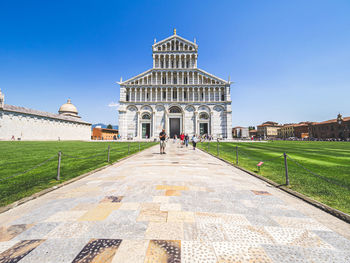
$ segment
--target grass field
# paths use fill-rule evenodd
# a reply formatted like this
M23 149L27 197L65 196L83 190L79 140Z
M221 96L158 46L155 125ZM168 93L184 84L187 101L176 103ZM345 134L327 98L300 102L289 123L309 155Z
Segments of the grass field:
M66 142L63 141L59 142L0 142L0 206L6 205L22 198L70 179L107 164L107 154L108 144L111 148L110 153L110 163L114 162L128 155L128 142L84 142L74 141ZM58 155L59 150L63 153L61 163L61 180L56 182ZM21 173L52 157L54 158L43 165L27 173L10 178L6 180L2 179ZM130 143L130 155L139 151L139 142ZM140 151L154 145L154 143L140 143ZM86 158L95 155L95 157L88 159L77 159L69 156L74 156L80 158Z
M283 152L312 172L323 177L324 179L318 177L303 169L290 159L288 159L288 168L289 172L290 188L328 205L344 212L350 214L350 143L344 142L308 142L286 141L275 141L264 143L219 143L219 156L231 162L236 162L236 156L235 147L238 146L238 151L239 155L238 160L241 167L259 174L280 184L285 184L285 174ZM209 148L209 152L217 156L217 142L211 142ZM208 142L198 143L198 147L206 151L208 150ZM265 161L261 167L259 172L257 165L261 161ZM337 184L342 185L343 187L336 185Z

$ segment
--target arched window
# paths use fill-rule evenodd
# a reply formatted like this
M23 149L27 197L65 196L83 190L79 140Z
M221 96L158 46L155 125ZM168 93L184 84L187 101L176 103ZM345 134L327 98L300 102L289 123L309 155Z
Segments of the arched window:
M169 110L169 113L181 113L182 112L180 108L176 106L172 106Z
M202 119L206 120L210 118L209 117L208 114L203 112L204 113L200 113L199 118Z
M150 120L151 118L150 114L146 113L142 115L142 119L146 120Z

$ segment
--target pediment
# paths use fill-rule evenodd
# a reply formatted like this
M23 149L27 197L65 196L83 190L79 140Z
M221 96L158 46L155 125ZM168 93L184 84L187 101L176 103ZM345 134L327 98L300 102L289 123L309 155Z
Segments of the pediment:
M157 52L174 51L197 51L198 47L195 43L185 39L177 35L173 35L153 45L153 51Z

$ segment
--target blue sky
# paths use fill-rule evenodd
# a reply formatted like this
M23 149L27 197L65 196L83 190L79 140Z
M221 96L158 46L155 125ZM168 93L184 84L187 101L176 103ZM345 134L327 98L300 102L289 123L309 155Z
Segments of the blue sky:
M124 80L152 67L151 47L154 38L160 40L170 36L176 26L178 35L191 40L195 37L199 46L198 67L225 79L229 76L234 83L231 88L233 125L255 125L268 120L284 123L307 121L318 121L335 118L339 111L345 116L350 116L350 0L314 0L272 1L266 0L212 1L62 1L2 1L0 5L0 87L5 94L5 103L56 113L69 96L77 107L83 119L95 123L99 122L117 124L117 107L109 107L119 100L119 87L116 83L122 75Z

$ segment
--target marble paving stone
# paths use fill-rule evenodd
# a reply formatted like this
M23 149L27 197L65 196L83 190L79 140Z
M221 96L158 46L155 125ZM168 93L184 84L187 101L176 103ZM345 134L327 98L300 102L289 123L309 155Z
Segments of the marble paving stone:
M350 262L350 251L344 252L346 251L331 250L325 249L305 248L303 250L305 257L310 261L308 262L327 263L331 262L334 263L341 263Z
M15 263L19 261L29 254L30 253L38 246L46 240L25 240L19 242L10 248L6 250L0 254L0 263Z
M106 202L107 203L118 203L122 201L123 197L124 196L107 196L100 201L102 203Z
M324 241L336 248L340 250L346 251L350 251L350 240L349 240L342 236L334 232L326 231L311 231L314 233L318 236Z
M263 248L258 245L254 244L243 244L235 242L214 242L213 247L217 256L219 262L225 262L230 263L228 262L237 263L235 262L244 263L258 262L261 263L274 263L271 259L266 253Z
M82 237L85 233L89 231L91 227L93 227L94 223L88 222L64 222L66 223L62 223L47 234L47 238L49 239L56 238L77 238Z
M77 220L79 221L101 221L107 218L113 210L114 209L108 208L95 208L90 210L83 215Z
M60 224L61 223L55 222L46 222L42 223L39 223L35 225L27 230L18 235L13 239L11 240L18 240L16 241L22 240L41 239L46 239L48 234Z
M160 209L160 204L158 203L142 203L140 206L141 211L146 210L144 211L148 210L159 211Z
M168 214L168 212L163 211L145 210L141 210L137 219L137 221L157 222L166 222Z
M181 204L173 203L162 203L160 206L160 211L181 211Z
M256 195L272 195L270 193L266 191L256 190L250 190Z
M157 185L156 188L156 190L172 190L183 191L187 191L189 190L188 186L171 185L170 185Z
M151 240L150 239L148 248L146 253L146 257L144 263L181 263L181 241L177 240Z
M67 239L65 238L63 239L55 239L47 240L41 244L34 250L28 255L21 260L20 263L34 263L38 262L43 263L71 263L75 257L83 248L89 241L91 239L83 238L71 238Z
M113 222L117 222L126 224L136 222L136 220L139 214L139 211L133 210L119 210L121 209L112 211L110 215L103 221L105 222L109 222L107 221Z
M27 230L33 226L33 224L20 224L18 225L4 226L0 226L0 242L7 241L11 240L12 239L23 232Z
M138 210L140 208L140 204L135 202L128 202L126 203L122 202L120 208L118 209L123 210Z
M227 241L227 238L221 224L205 223L197 223L197 232L195 238L194 236L194 240L199 241L206 242L210 242Z
M274 240L272 236L262 227L256 226L242 225L238 226L228 225L224 224L223 227L226 235L229 241L236 242L237 242L248 245L257 244L273 244Z
M310 218L297 218L277 216L272 216L272 219L282 226L288 228L299 228L311 230L331 231L330 229L319 223L315 220Z
M256 226L278 226L280 225L268 216L266 215L261 215L257 214L255 215L246 215L247 220L253 225Z
M44 222L62 222L75 221L79 218L84 214L87 212L85 211L62 211L58 212L46 219Z
M158 203L168 203L169 201L169 197L167 196L154 196L153 198L153 202Z
M112 263L123 263L127 262L138 263L143 263L145 259L146 252L149 244L149 240L131 240L123 239L112 261Z
M78 204L70 210L73 211L82 211L80 210L85 211L90 210L96 207L97 205L97 203L80 203Z
M195 217L193 212L183 211L169 211L168 213L167 222L186 222L188 223L195 222Z
M181 241L181 263L216 263L217 259L213 248L211 244L207 242L191 241Z
M0 242L0 254L6 250L10 248L15 245L15 244L19 242L18 240L10 240L12 241L8 241Z
M189 241L193 241L197 239L198 233L197 225L194 223L188 223L184 222L183 225L184 232L184 236L183 240Z
M99 203L96 208L97 209L117 210L118 209L121 207L121 203L117 202L101 202L103 203Z
M276 227L263 227L273 238L276 242L276 244L292 246L311 247L315 247L328 249L332 249L332 246L331 246L325 242L315 234L305 229L288 228Z
M181 195L181 191L175 190L166 190L165 192L165 196L180 196Z
M145 236L146 239L156 239L169 240L169 236L173 239L179 240L183 239L183 223L175 222L165 222L167 223L159 222L150 222L146 231Z
M310 263L307 259L301 247L286 246L276 245L262 245L266 253L273 261L273 262L294 263ZM314 262L317 263L319 262Z
M98 262L111 263L116 252L122 240L118 239L92 239L81 251L74 259L71 263L87 263Z

